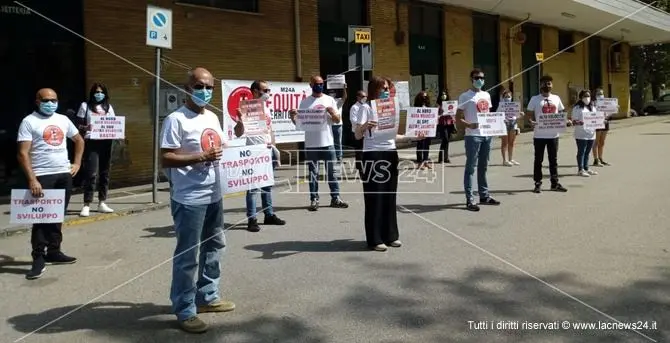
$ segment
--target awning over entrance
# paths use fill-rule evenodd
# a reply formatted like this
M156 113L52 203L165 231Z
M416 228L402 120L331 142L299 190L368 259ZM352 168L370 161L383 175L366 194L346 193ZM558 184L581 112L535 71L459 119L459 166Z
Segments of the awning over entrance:
M635 0L487 0L429 0L426 2L445 4L468 8L477 11L523 20L529 17L530 22L552 26L568 30L583 32L589 34L594 34L614 40L627 42L633 45L640 45L670 42L670 14L666 12L650 7L645 4Z

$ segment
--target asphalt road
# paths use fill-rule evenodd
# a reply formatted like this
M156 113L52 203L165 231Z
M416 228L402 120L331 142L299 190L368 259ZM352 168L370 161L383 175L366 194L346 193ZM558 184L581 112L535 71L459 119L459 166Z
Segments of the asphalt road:
M670 163L670 121L615 130L608 139L606 158L613 166L598 168L600 175L589 178L576 177L573 137L562 138L560 149L561 181L570 192L532 194L532 146L520 146L516 159L522 166L502 168L498 150L492 156L488 182L501 207L486 207L477 213L463 211L462 172L463 156L452 159L453 165L437 169L436 174L404 172L398 201L399 221L404 247L383 253L366 251L364 242L361 186L353 182L343 182L344 197L352 206L347 210L323 208L317 213L307 212L306 184L275 195L276 212L290 223L284 227L269 227L257 234L234 228L227 232L229 248L224 259L223 295L238 305L233 313L202 315L212 327L208 333L194 336L178 331L169 308L168 294L174 238L168 209L69 228L65 233L65 251L81 259L76 265L49 267L41 280L24 280L29 251L28 234L0 239L0 337L3 342L212 342L243 343L298 342L320 343L369 342L373 343L512 342L552 343L557 342L662 342L670 340L670 225L668 173ZM562 329L563 321L574 323L616 322L641 324L642 330ZM243 198L226 199L226 223L245 223ZM527 328L541 323L559 328ZM322 199L327 199L327 185L322 185ZM508 322L506 329L495 328L499 322Z

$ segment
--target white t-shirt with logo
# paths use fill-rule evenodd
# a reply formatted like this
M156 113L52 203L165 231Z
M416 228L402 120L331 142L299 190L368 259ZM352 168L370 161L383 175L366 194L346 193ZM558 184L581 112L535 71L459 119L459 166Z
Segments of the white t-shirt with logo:
M565 109L559 96L554 94L550 94L546 98L543 94L539 94L532 97L529 102L527 107L527 111L533 111L535 115L534 121L542 114L553 114L558 113L565 110ZM538 130L534 130L534 138L545 139L550 139L559 138L560 134L558 133L553 134L539 133Z
M341 117L343 112L344 100L341 98L337 98L336 101L337 106L335 109L340 117ZM339 123L333 123L332 126L341 126L343 125L343 121L341 119Z
M213 147L220 146L228 139L223 133L219 119L213 112L206 110L204 114L195 113L183 105L164 120L161 142L161 149L177 149L178 153L187 154L201 153ZM220 176L217 171L217 162L204 162L180 168L165 168L171 183L171 199L185 205L206 205L216 203L222 199L220 184Z
M575 139L590 140L595 140L596 134L595 130L585 129L583 125L575 125L574 131L574 135ZM595 112L595 106L591 110L587 107L582 108L578 106L575 106L572 111L572 120L577 121L583 121L584 118L583 113Z
M352 123L352 132L355 133L355 125L359 123L359 116L358 116L360 108L362 107L362 105L358 100L356 103L351 106L349 114L351 125Z
M87 102L83 102L80 106L79 110L76 116L82 119L86 119L87 125L91 123L91 116L100 116L111 117L115 116L114 108L109 104L109 109L107 113L105 111L103 107L99 104L94 107L96 108L90 108ZM87 131L85 135L86 139L90 138L90 131Z
M491 97L489 93L481 90L476 92L471 89L459 95L458 104L458 108L464 112L464 120L470 123L478 123L478 118L477 113L488 113L492 107ZM466 128L465 133L466 136L480 136L480 129L472 129Z
M392 150L396 149L395 138L396 140L396 131L389 131L382 133L376 132L373 128L370 132L366 131L364 134L363 151L369 151ZM362 104L358 112L357 118L357 122L352 125L362 125L373 118L372 108L367 104Z
M326 111L328 127L321 131L309 131L305 132L305 141L304 143L306 148L322 148L332 146L334 145L334 140L332 130L332 121ZM326 109L330 107L337 111L337 104L334 98L323 93L320 97L315 97L311 95L302 100L299 105L299 109Z
M71 169L68 155L66 138L72 138L78 134L78 130L67 116L56 113L50 116L45 116L36 112L33 112L22 120L18 130L17 142L24 142L28 141L32 142L30 153L33 173L37 176L65 173L69 173Z

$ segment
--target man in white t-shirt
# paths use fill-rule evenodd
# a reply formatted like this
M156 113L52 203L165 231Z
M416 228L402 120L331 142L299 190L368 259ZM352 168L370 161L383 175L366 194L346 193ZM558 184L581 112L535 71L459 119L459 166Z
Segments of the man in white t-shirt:
M470 72L470 78L472 83L471 88L459 96L457 115L466 128L464 139L466 155L466 159L464 175L464 188L466 199L466 206L469 211L479 211L480 207L476 204L472 190L473 177L476 167L477 171L478 197L479 195L481 205L500 205L500 202L492 198L489 193L487 178L487 171L491 147L492 137L488 136L481 136L478 127L478 113L489 112L492 105L490 94L486 91L482 90L485 80L484 72L478 69L475 69Z
M334 143L334 147L337 161L341 163L343 156L342 139L343 131L342 133L343 124L342 119L338 122L333 122L332 127ZM347 99L347 89L345 84L343 90L330 90L329 95L335 99L337 105L336 109L341 119L342 118L344 105ZM341 92L341 96L337 96L339 92Z
M36 100L37 110L25 117L21 123L17 133L18 149L18 161L26 177L30 191L34 197L39 198L44 196L43 189L65 189L64 203L66 212L70 198L72 187L72 176L76 175L79 170L84 149L84 141L75 126L69 118L56 112L58 105L58 98L56 92L51 89L42 89L37 92ZM77 259L66 255L61 251L62 235L62 223L51 223L47 224L33 224L32 229L31 241L32 247L32 267L25 277L29 279L38 279L44 271L46 263L55 264L66 264L75 263ZM66 138L73 139L75 146L74 162L71 164L68 158L67 143Z
M256 217L257 206L256 205L256 194L260 193L261 200L261 204L264 214L264 225L284 225L287 223L278 217L273 211L272 194L272 186L268 186L260 189L255 189L247 191L246 196L246 213L248 222L247 226L247 230L251 232L258 232L261 230ZM267 81L259 80L255 80L250 87L254 99L261 99L264 103L264 108L266 116L266 120L267 134L263 136L251 136L247 135L247 145L259 145L264 144L270 149L274 149L272 139L272 122L271 124L272 115L269 109L265 104L270 97L270 91ZM273 161L278 160L279 156L275 157L273 152Z
M221 176L218 171L218 164L228 136L223 133L218 116L206 108L212 98L214 86L214 79L211 73L205 69L199 67L190 71L188 81L185 88L190 95L185 104L167 117L164 122L161 140L162 165L166 170L170 180L171 209L177 241L173 262L173 271L170 295L174 312L183 331L200 334L208 329L208 325L198 317L196 313L232 311L235 307L234 303L220 299L218 286L221 275L220 262L221 254L226 245L223 229L223 209L221 185ZM243 134L244 128L240 120L234 128L238 137Z
M348 204L340 198L339 189L339 180L335 177L334 164L336 161L332 128L332 123L341 121L341 118L337 111L337 104L334 98L328 95L324 94L324 82L321 76L313 76L310 81L310 85L312 89L313 93L301 101L299 105L299 109L325 109L327 118L328 125L321 131L309 131L305 132L305 157L308 164L310 178L309 182L310 194L310 211L317 211L319 207L318 180L319 168L319 162L324 161L326 169L326 175L330 190L331 196L330 206L336 208L348 208ZM291 118L295 123L295 117L297 114L297 109L290 110Z
M536 121L539 116L543 114L551 114L563 112L565 109L559 96L551 93L553 85L553 78L548 75L543 75L540 80L541 87L540 89L541 93L532 97L529 102L527 108L527 114L531 124L535 128L534 133L534 172L533 176L535 184L533 192L537 193L541 193L541 188L543 176L542 169L545 148L546 148L549 161L551 191L566 192L568 190L559 183L557 156L559 140L559 133L553 133L539 132L535 126Z

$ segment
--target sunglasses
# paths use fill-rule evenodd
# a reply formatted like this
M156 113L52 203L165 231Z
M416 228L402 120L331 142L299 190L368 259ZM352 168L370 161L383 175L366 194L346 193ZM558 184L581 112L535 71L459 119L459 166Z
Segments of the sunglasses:
M473 80L483 80L486 78L482 76L475 76L474 75Z
M266 89L260 89L259 92L264 93L270 93L271 91L272 90L268 88Z
M200 84L196 84L192 86L193 89L198 90L206 89L208 90L212 90L215 88L212 86Z
M49 102L56 103L58 102L58 99L40 99L40 102L45 103Z

